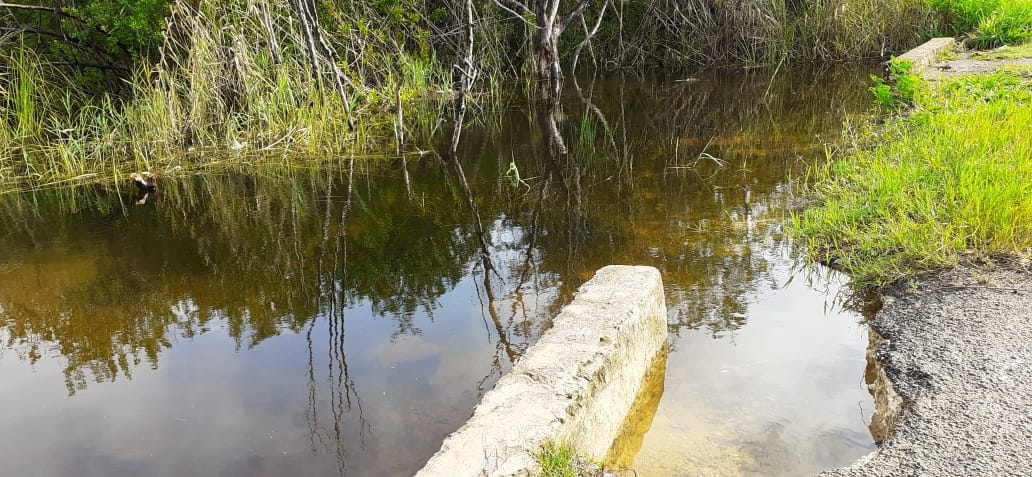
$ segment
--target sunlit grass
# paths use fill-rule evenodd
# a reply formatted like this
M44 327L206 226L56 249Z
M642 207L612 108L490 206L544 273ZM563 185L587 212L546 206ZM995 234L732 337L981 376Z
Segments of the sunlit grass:
M919 92L912 114L896 118L860 140L869 144L818 170L815 190L824 202L794 218L794 230L806 239L814 259L832 264L848 272L857 284L880 286L920 273L951 266L967 251L981 256L1028 251L1032 245L1032 135L1028 134L1032 118L1032 79L1001 73L950 79Z
M965 37L968 43L978 49L987 49L1005 45L1013 45L1022 43L1032 38L1032 1L1026 0L926 0L928 4L939 12L943 21L942 28L945 33Z

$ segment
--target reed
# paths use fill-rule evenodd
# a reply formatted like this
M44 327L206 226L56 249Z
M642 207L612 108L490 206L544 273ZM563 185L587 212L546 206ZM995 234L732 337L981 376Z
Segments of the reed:
M822 204L793 218L794 231L806 239L813 258L848 271L855 283L864 286L882 286L904 278L956 264L963 257L980 257L1011 253L1028 254L1032 247L1032 139L1026 130L1032 122L1032 81L1027 77L1003 72L946 80L918 91L914 109L906 116L897 116L879 129L867 131L857 140L866 145L817 170L814 189Z
M924 40L932 26L932 10L921 0L846 0L805 2L794 0L736 0L719 2L710 0L632 0L616 12L627 24L621 32L611 28L600 33L597 41L606 56L618 59L617 63L637 65L656 63L672 66L689 66L703 64L776 64L785 59L800 61L879 57L910 48Z
M441 7L417 16L409 10L428 7L409 0L374 2L330 2L319 5L325 43L335 61L314 62L292 2L181 0L171 2L161 43L149 62L140 62L126 79L129 95L115 97L82 85L28 47L1 38L0 61L0 191L37 187L78 178L117 178L131 170L156 169L229 159L250 163L258 155L308 161L340 154L381 155L394 148L396 108L401 106L413 148L428 148L441 123L449 91L462 17ZM696 65L714 63L776 64L786 59L834 59L881 55L917 44L931 16L923 0L848 0L805 2L794 0L628 0L603 17L603 28L583 54L601 68ZM532 29L494 6L477 8L476 47L486 95L473 96L482 101L499 101L502 84L524 70ZM565 41L579 43L574 26Z
M407 53L401 45L387 46L382 34L374 32L369 40L345 28L354 16L376 13L347 4L332 12L344 32L325 32L328 46L344 52L349 68L344 73L343 98L330 77L311 62L300 26L287 2L228 1L203 0L172 2L159 57L153 63L140 65L130 76L131 99L127 101L108 95L93 95L29 47L8 40L0 56L0 148L0 192L58 184L74 179L125 175L131 170L184 166L228 157L255 164L240 157L271 156L292 161L316 160L343 153L374 154L387 150L394 126L392 120L393 95L381 91L402 90L405 101L420 102L424 91L444 89L445 73L431 57ZM383 43L376 54L353 51L358 41ZM438 122L411 114L418 130ZM358 119L356 128L349 127L349 110Z

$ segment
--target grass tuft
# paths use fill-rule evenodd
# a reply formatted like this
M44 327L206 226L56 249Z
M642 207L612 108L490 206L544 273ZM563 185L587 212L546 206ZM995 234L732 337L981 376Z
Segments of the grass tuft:
M835 265L850 274L855 283L862 286L883 286L912 275L954 265L965 252L988 256L1032 249L1032 135L1028 135L1028 125L1032 123L1032 78L1002 72L943 80L918 91L914 110L907 116L897 116L879 129L860 133L862 146L837 161L817 169L815 189L824 203L793 218L793 229L807 241L814 259Z
M576 452L570 444L566 443L557 443L550 441L542 445L534 457L541 469L540 477L577 477L576 458Z

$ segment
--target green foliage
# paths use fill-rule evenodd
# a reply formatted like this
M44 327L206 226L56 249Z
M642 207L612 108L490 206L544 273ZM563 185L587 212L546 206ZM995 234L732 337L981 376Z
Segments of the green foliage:
M977 29L970 39L972 45L980 49L986 49L998 47L1004 45L1016 45L1032 38L1032 1L1026 0L1002 0L998 8L980 21Z
M944 33L956 36L975 31L980 21L994 11L1001 0L926 0L929 6L936 10L941 17L941 27Z
M104 32L105 36L102 40L109 51L117 51L121 49L138 57L151 55L161 43L162 38L161 33L165 24L165 18L169 13L169 0L94 0L90 1L75 2L75 6L66 10L86 21L79 29L72 30L72 35L84 38L94 31Z
M120 101L110 94L89 94L67 70L41 56L34 44L0 48L0 159L0 178L20 185L4 184L5 188L39 186L113 171L123 165L129 168L144 167L199 149L243 152L275 149L318 158L347 152L362 153L376 148L390 136L394 87L401 86L402 98L409 99L440 86L441 75L433 59L388 49L349 70L344 87L361 127L353 131L348 128L341 99L327 66L314 75L299 25L287 4L200 0L193 7L184 2L175 2L165 37L163 61L138 67L124 82L131 90L132 101ZM420 104L406 106L406 117L413 121L412 137L425 137L418 127L438 127L439 121L421 120ZM340 44L341 38L327 33L330 44ZM269 32L265 19L282 27ZM379 88L365 86L366 81L378 83ZM440 114L431 104L425 110Z
M971 45L980 49L994 48L1003 45L1019 44L1032 37L1032 1L1026 0L927 0L929 5L937 11L941 18L941 31L947 34L967 37Z
M875 104L885 110L898 110L904 107L912 106L916 94L921 85L921 79L916 75L912 73L912 64L908 61L894 58L888 62L889 76L888 80L878 76L872 76L871 78L875 85L869 88L873 95Z
M964 252L987 255L1028 250L1032 245L1032 139L1027 126L1032 123L1032 79L1001 73L951 79L917 91L914 114L887 123L882 130L866 132L860 139L871 146L854 151L818 172L815 188L823 197L823 204L794 218L794 231L807 239L813 258L845 269L857 284L880 286L925 271L953 265Z

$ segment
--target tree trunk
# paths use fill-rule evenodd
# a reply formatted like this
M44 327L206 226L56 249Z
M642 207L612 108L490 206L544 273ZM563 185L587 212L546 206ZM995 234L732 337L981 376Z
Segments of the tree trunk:
M561 33L560 27L553 22L546 22L537 32L535 36L535 49L537 57L537 73L542 91L551 96L557 96L561 87L562 73L560 67L558 48L558 40Z

